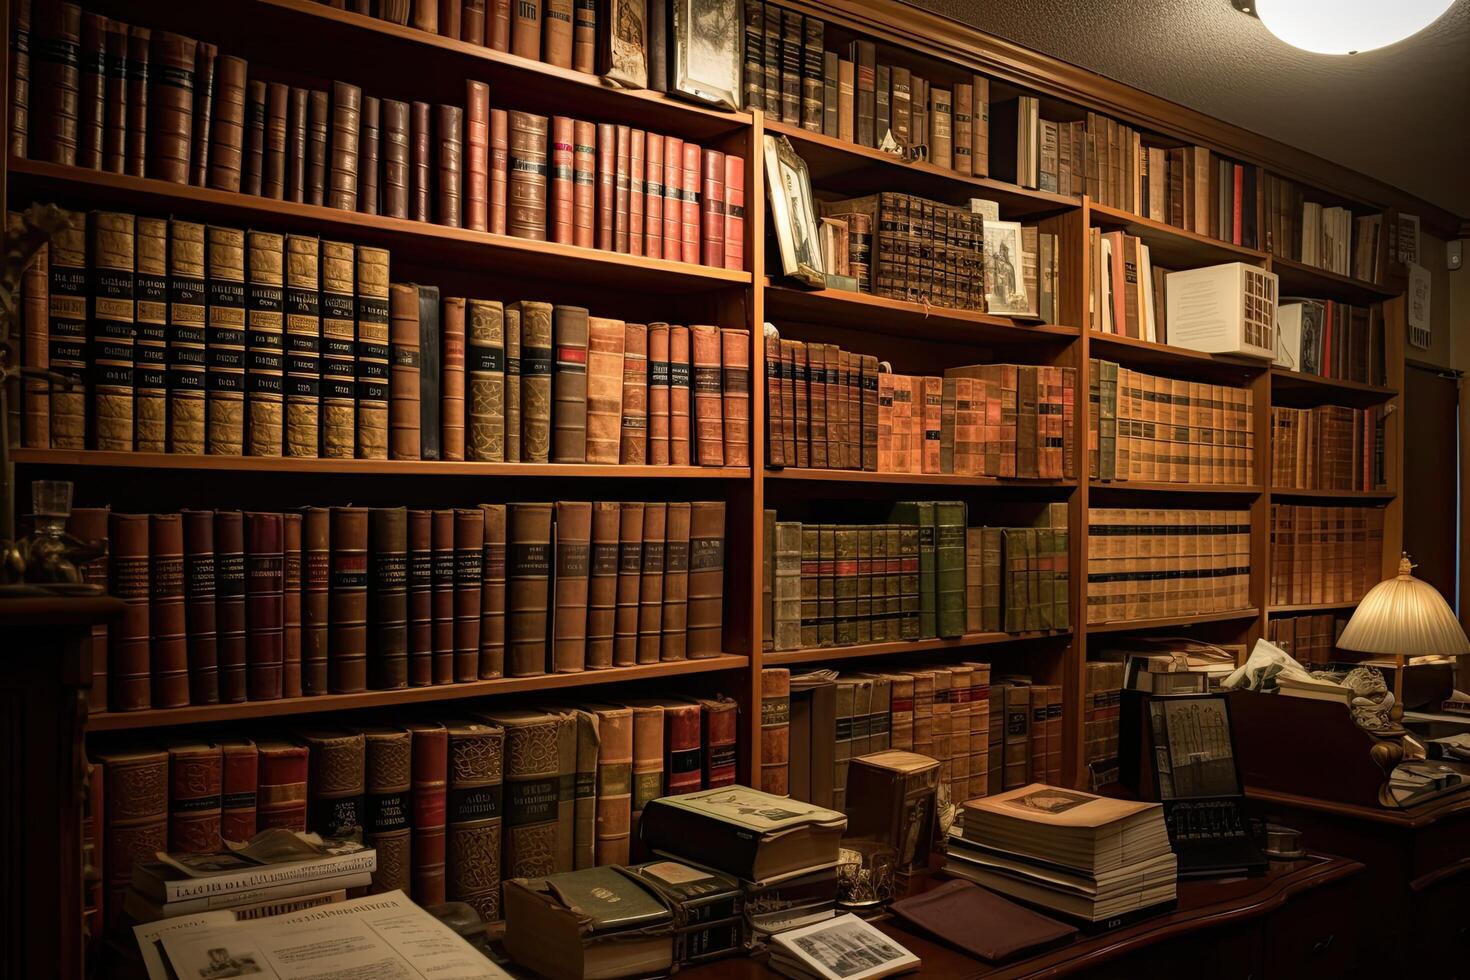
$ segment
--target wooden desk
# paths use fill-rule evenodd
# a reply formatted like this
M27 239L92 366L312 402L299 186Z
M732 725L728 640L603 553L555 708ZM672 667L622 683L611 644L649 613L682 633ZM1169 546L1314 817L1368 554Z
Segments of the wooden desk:
M1089 978L1136 979L1140 976L1166 976L1175 971L1191 980L1234 980L1339 976L1349 971L1357 951L1353 916L1362 865L1346 859L1314 856L1298 861L1273 863L1265 876L1180 883L1177 910L1103 935L1078 937L1074 942L1027 959L998 966L975 960L946 946L906 930L888 916L876 924L924 960L920 976L975 980L1015 980L1085 974ZM720 961L682 973L692 980L750 980L781 976L754 958Z

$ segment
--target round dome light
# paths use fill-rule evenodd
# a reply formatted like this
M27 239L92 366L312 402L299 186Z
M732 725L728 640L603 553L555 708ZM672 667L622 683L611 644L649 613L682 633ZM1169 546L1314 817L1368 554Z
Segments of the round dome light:
M1354 54L1390 45L1416 34L1434 22L1453 4L1454 0L1256 0L1255 13L1271 33L1289 45L1314 53L1339 55Z

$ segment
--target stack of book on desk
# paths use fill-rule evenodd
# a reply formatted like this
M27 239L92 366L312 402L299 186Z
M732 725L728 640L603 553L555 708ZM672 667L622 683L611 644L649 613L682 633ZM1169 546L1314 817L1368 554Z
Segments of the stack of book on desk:
M1175 901L1177 868L1160 805L1108 799L1081 792L1038 783L995 796L966 802L962 831L950 833L945 871L1018 900L1085 923L1113 926L1148 914Z

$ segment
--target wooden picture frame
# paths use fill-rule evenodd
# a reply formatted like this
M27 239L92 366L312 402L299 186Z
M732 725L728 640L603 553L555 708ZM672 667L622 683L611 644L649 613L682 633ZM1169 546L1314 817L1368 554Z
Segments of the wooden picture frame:
M648 17L647 0L606 0L597 13L605 21L599 27L599 65L601 78L617 86L632 89L643 89L649 86L648 31Z
M739 110L741 103L743 65L741 47L744 36L743 7L741 0L672 0L670 26L673 43L673 72L668 84L670 93L697 102L731 110Z
M824 288L826 282L809 170L786 136L764 135L764 150L767 191L771 205L772 225L776 237L781 265L780 273L812 288Z

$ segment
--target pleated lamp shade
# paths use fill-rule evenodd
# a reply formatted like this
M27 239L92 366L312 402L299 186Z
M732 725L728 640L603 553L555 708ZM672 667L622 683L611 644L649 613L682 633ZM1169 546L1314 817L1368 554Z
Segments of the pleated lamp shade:
M1337 643L1338 648L1368 653L1413 656L1435 655L1456 656L1470 653L1470 643L1455 614L1436 588L1414 577L1408 556L1404 555L1400 562L1398 575L1375 586L1358 605Z

